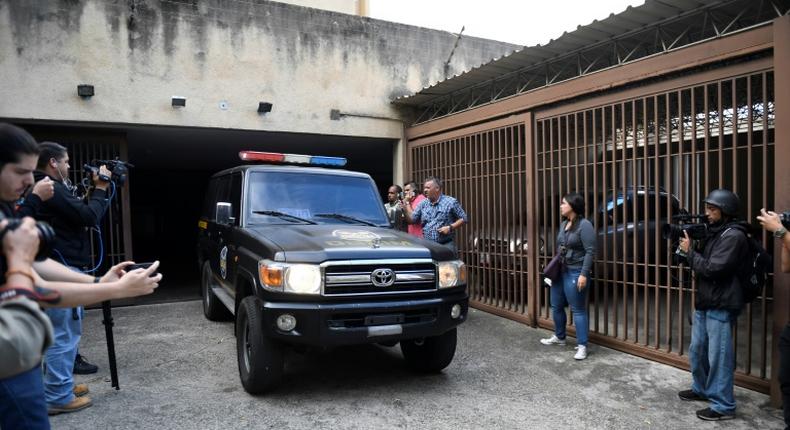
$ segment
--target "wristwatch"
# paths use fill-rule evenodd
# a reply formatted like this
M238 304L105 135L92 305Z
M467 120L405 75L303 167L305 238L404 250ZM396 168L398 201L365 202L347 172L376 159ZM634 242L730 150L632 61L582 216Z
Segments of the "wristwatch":
M774 230L773 236L776 238L781 239L786 234L788 230L783 226L780 227L780 228L775 231Z

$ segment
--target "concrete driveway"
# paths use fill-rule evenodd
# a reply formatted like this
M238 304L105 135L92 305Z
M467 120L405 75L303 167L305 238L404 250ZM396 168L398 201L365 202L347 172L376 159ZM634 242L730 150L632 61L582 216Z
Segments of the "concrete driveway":
M76 378L89 383L94 406L85 410L50 418L54 429L233 429L237 428L330 429L498 429L553 428L618 429L651 428L782 429L780 411L768 407L768 396L737 388L738 419L719 423L702 422L693 413L706 404L679 401L675 393L690 386L690 373L592 344L590 357L581 363L573 360L574 347L544 347L537 341L550 333L472 309L468 322L461 326L456 360L439 375L415 375L405 367L398 347L366 346L288 356L283 386L271 395L253 397L244 392L239 382L232 323L213 323L203 317L200 301L185 302L114 309L116 342L121 391L110 388L101 310L88 311L81 352L100 367L99 374Z

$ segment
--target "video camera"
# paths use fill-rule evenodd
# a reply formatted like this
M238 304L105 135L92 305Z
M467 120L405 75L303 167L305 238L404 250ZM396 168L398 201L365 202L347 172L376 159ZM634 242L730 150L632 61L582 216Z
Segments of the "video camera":
M35 261L42 261L48 258L51 254L55 236L55 232L48 223L37 221L36 223L39 239L39 249L35 257ZM14 230L20 226L22 222L22 220L18 218L8 218L0 211L0 221L7 218L8 224L0 232L0 242L1 242L6 233Z
M677 222L677 224L665 224L662 228L661 234L664 239L669 239L676 241L684 236L684 231L688 232L689 237L694 240L702 240L708 237L708 224L704 222L695 222L696 220L705 219L707 215L701 214L683 214L673 216L672 220Z
M125 183L128 177L129 168L135 167L130 163L120 160L117 158L113 160L94 160L89 164L84 164L83 168L83 172L87 175L91 177L95 174L99 174L99 167L105 165L112 175L111 178L100 174L99 178L104 181L113 181L118 187L122 187Z

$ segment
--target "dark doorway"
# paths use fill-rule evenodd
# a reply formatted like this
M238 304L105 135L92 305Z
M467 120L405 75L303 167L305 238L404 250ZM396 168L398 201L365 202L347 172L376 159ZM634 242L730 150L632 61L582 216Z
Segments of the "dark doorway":
M76 154L87 151L80 159L87 157L103 145L115 148L120 156L133 164L126 189L129 198L119 198L120 212L128 211L128 220L114 219L110 228L120 232L128 228L129 244L105 243L105 249L119 248L112 257L119 260L125 256L140 262L160 260L164 279L154 294L130 301L135 304L195 299L199 297L199 276L196 255L197 221L208 179L216 172L241 164L237 154L242 150L252 150L347 157L347 169L365 172L373 177L383 198L392 181L394 140L292 133L153 126L115 126L96 124L50 123L27 123L20 121L19 125L32 132L38 140L50 140L66 144Z

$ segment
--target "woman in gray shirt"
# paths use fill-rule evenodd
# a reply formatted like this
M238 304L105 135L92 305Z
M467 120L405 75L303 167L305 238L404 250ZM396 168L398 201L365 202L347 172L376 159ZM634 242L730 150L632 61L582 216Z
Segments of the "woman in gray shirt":
M572 192L563 198L560 207L560 213L563 219L557 238L557 247L564 256L564 262L561 281L552 285L550 295L552 311L555 328L555 333L552 337L540 340L543 345L565 345L567 316L564 308L570 303L576 329L577 345L575 360L584 360L587 356L588 331L589 327L586 302L590 273L595 253L596 241L596 236L594 228L591 222L584 218L585 206L584 198L578 193Z

